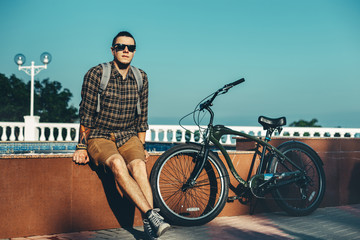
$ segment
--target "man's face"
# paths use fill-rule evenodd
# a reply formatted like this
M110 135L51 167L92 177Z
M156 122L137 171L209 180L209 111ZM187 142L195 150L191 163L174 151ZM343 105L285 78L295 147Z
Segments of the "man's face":
M131 46L135 46L134 38L133 40L131 37L121 36L116 39L116 43L114 46L116 46L111 48L113 56L121 63L127 65L125 64L130 64L136 51L137 50L132 51L129 51L129 48L131 49L133 47L127 47L130 45ZM122 47L121 45L127 45L123 50ZM116 44L121 44L117 48L117 45Z

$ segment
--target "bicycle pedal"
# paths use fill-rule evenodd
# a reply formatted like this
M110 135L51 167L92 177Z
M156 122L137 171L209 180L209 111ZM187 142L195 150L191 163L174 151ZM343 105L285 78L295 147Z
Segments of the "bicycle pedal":
M233 197L228 197L227 202L234 202L234 201L239 199L241 197L235 196L231 196Z

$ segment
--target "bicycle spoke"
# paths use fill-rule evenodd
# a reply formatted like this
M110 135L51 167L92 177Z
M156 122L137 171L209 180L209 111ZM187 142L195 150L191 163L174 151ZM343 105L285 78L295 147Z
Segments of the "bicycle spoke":
M167 167L162 169L162 174L159 180L160 188L163 199L171 209L181 215L200 216L214 209L213 203L216 203L219 195L219 184L212 185L208 178L210 175L215 177L212 181L216 182L220 181L222 177L218 176L214 171L210 164L206 166L200 174L195 185L185 191L182 190L182 185L186 183L195 165L193 158L193 154L178 154L168 161Z
M298 170L302 172L303 176L293 183L281 186L274 190L273 197L282 208L289 213L295 215L305 215L315 210L318 206L323 197L325 184L323 181L324 176L322 168L315 159L317 155L309 150L309 147L301 144L302 143L293 143L283 147L284 154L291 162L286 160L282 161L275 159L272 169L275 172L280 174L284 172L290 172Z

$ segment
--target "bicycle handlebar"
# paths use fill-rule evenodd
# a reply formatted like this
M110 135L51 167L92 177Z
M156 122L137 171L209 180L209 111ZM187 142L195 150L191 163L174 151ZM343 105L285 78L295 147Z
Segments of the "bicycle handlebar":
M200 111L212 105L213 100L216 98L219 93L223 92L223 94L225 93L231 88L239 84L244 82L246 80L243 78L240 79L231 83L225 85L214 93L211 99L204 102L205 103L200 104Z
M245 80L246 79L242 78L238 80L233 82L233 83L228 84L223 87L224 88L230 88L239 84L245 81Z

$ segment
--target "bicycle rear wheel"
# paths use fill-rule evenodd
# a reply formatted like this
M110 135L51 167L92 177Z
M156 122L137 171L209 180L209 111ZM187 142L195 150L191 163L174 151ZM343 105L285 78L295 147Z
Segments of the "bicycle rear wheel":
M279 150L301 169L296 168L288 160L280 161L278 157L275 156L272 161L268 172L273 173L289 172L299 170L303 171L305 174L305 178L294 183L282 186L272 191L272 195L279 206L290 215L299 216L307 215L313 212L320 204L324 196L325 190L325 176L321 160L315 151L308 146L300 142L291 141L279 147Z
M194 167L202 147L194 144L186 144L173 147L158 158L152 170L150 180L154 197L154 205L158 206L161 210L162 215L175 225L181 225L188 226L205 224L217 216L221 211L225 205L228 196L229 180L229 176L223 163L214 153L210 152L207 161L194 186L184 191L182 188L187 181Z

